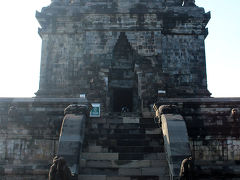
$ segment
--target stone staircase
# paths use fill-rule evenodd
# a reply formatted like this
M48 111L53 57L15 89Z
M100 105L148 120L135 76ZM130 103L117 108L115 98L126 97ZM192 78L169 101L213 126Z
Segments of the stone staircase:
M169 179L169 173L168 166L164 152L163 139L161 130L152 118L142 118L130 113L123 115L115 114L107 117L97 118L91 118L86 127L85 140L80 162L79 179L84 180L158 180L165 180Z

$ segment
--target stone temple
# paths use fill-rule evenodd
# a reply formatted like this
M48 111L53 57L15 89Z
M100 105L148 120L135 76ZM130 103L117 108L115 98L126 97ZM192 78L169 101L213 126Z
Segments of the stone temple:
M0 180L46 180L54 155L64 156L76 180L155 180L178 179L182 160L189 156L193 156L195 167L195 179L240 179L239 165L240 161L240 135L239 131L240 121L239 114L231 115L231 109L240 109L240 98L211 98L207 86L205 47L204 41L208 34L207 24L210 19L210 12L206 13L203 8L196 6L194 0L52 0L51 4L35 14L40 25L39 34L42 39L42 51L39 89L34 98L0 98Z

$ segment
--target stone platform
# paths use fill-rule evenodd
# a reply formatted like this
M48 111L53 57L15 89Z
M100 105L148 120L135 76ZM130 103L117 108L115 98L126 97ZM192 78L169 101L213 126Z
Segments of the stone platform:
M57 152L59 135L62 121L64 116L64 109L70 104L81 103L78 98L0 98L0 105L0 176L7 180L15 180L18 176L25 180L34 176L38 180L46 179L52 159ZM166 167L161 159L164 155L164 151L159 143L162 141L160 135L162 130L158 129L152 129L154 124L146 122L152 118L141 118L141 116L124 117L112 115L106 112L102 112L101 118L90 118L87 124L86 137L81 162L80 177L90 178L89 174L92 170L96 176L103 179L108 177L113 179L117 176L129 176L134 177L148 175L150 172L154 174L155 168L161 166ZM210 174L213 172L225 173L234 176L238 176L238 163L240 159L240 151L238 150L239 138L239 125L232 126L232 121L229 117L232 108L240 108L240 98L184 98L180 99L159 99L158 106L165 104L173 104L177 105L186 123L191 147L192 153L196 160L196 164L203 174ZM153 114L153 112L146 112L146 114Z

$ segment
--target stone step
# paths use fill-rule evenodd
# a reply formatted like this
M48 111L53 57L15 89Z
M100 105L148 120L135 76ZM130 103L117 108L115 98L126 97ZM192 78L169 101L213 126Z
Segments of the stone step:
M154 119L152 118L148 118L132 117L116 117L112 118L106 117L107 118L101 117L103 118L92 118L88 121L91 123L94 123L107 124L111 123L116 124L120 124L137 123L155 123Z
M125 134L101 134L101 138L104 137L104 138L113 139L147 139L145 140L154 139L162 139L162 135L160 134L131 134L133 135ZM93 139L100 139L99 134L91 133L89 133L85 135L85 138L90 139L88 138Z
M155 153L164 152L164 146L146 146L148 147L142 146L121 146L107 147L92 145L85 145L83 149L83 152L91 152L102 153L113 152L126 153L130 152L135 153Z
M86 128L87 129L96 128L113 129L133 129L144 128L142 129L147 128L159 128L159 125L155 123L133 123L123 124L121 123L117 124L109 123L111 124L105 123L106 124L96 123L91 123L93 124L88 124Z
M169 176L114 176L98 175L79 175L78 178L78 180L168 180L170 179Z
M119 112L112 112L108 114L108 116L113 118L116 117L138 117L141 115L137 112L127 112L123 113Z
M101 146L105 147L109 147L126 146L151 146L149 147L154 146L152 147L159 146L163 146L163 140L161 139L153 140L129 139L122 139L118 140L114 139L89 139L84 142L84 147L91 145Z
M109 128L86 128L86 134L90 133L101 134L130 134L128 135L135 134L145 134L145 128L137 128L121 129L117 128L113 129Z
M162 130L159 128L135 128L123 129L117 128L113 129L109 128L86 128L86 134L90 133L95 134L130 134L128 135L137 134L162 134Z
M145 158L144 157L144 153L119 153L119 160L144 160Z
M157 167L151 168L153 167L141 168L92 168L80 168L79 173L83 175L86 174L93 175L91 174L98 175L117 176L167 176L169 172L168 171L168 167L162 166L164 167Z
M163 145L161 146L154 146L156 147L150 146L152 147L148 146L147 147L145 146L123 146L111 147L107 148L111 151L109 152L129 153L127 152L138 153L153 153L164 152L164 147Z
M81 154L81 159L90 160L166 160L166 158L165 153L145 153L147 154L141 153L94 153L84 152L82 153Z
M157 123L155 123L153 118L141 118L136 116L128 117L130 116L120 117L119 115L110 117L95 118L91 118L86 127L85 140L84 142L83 153L81 153L80 168L80 174L79 179L84 180L127 180L162 180L169 179L168 172L168 165L166 160L166 156L164 152L164 148L162 132Z
M117 129L115 128L125 129L142 128L159 128L159 125L155 123L131 123L125 124L121 123L117 124L113 123L104 123L106 124L98 123L92 123L88 125L87 128L104 128Z
M81 159L80 162L80 167L83 168L121 168L148 168L152 167L156 168L163 167L168 167L168 163L166 161L162 160L89 160Z
M102 123L107 124L111 123L120 124L118 123L122 124L135 123L140 123L140 120L142 120L138 117L116 117L110 118L112 117L105 117L107 118L101 117L103 118L92 118L88 121L91 123Z
M90 160L119 160L119 154L117 153L87 153L83 152L82 154L81 152L81 159Z
M158 121L156 120L155 122L154 118L140 118L140 123L154 123Z
M121 140L117 140L117 145L120 146L160 146L162 145L161 140L153 140L137 139L119 139Z

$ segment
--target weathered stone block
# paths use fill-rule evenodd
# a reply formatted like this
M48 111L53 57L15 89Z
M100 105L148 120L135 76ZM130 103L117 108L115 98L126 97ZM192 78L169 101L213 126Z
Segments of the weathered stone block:
M137 176L141 175L141 169L131 168L119 168L119 175L122 176Z
M146 167L150 167L150 160L119 160L111 162L113 163L113 167L129 168L137 168Z
M118 176L109 176L108 175L107 180L131 180L131 178L130 177Z
M79 175L78 178L78 180L106 180L107 179L106 175Z
M101 146L88 146L88 152L93 153L106 153L107 151L107 149Z
M162 131L161 128L157 128L153 129L145 130L145 133L148 134L161 134Z
M117 154L119 153L82 153L82 159L91 160L118 160L119 155Z
M139 123L139 118L135 117L123 117L123 123Z
M168 167L168 164L166 160L151 160L150 163L151 161L150 165L151 163L151 167L156 167L154 168L159 167Z
M142 175L147 176L147 175L154 176L154 175L156 176L161 175L159 176L163 175L167 175L169 172L168 173L168 168L164 167L159 167L161 168L157 167L159 168L142 168Z
M148 153L150 154L145 154L144 157L144 159L149 160L166 160L166 156L165 153Z

